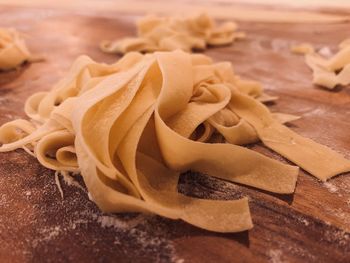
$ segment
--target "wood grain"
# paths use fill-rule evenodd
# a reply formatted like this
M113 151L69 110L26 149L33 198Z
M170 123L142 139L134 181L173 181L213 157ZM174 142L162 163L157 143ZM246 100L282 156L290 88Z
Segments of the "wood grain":
M150 215L102 215L93 203L89 201L85 192L73 186L62 184L65 197L62 201L54 180L53 172L40 166L36 160L22 151L18 150L13 152L0 154L0 262L218 262L350 262L350 174L339 175L325 184L304 172L300 174L295 195L276 195L212 178L192 172L182 175L179 184L179 191L188 195L204 198L221 199L234 199L244 196L249 196L254 227L251 231L233 234L217 234L198 229L180 221L174 221ZM332 148L350 158L350 88L346 87L330 92L311 85L311 73L304 63L303 58L289 53L289 44L308 41L319 47L328 46L334 51L338 42L350 35L350 23L328 24L289 25L240 22L240 28L248 33L248 39L226 47L210 49L205 53L217 60L227 60L232 62L237 73L245 77L261 81L268 93L280 97L276 104L270 105L271 110L299 115L303 117L291 125L292 129ZM50 89L54 83L64 75L72 61L80 54L87 54L97 61L110 62L117 60L118 56L104 54L96 47L100 40L108 38L112 39L132 34L135 30L133 24L135 16L116 14L114 19L51 9L0 7L0 26L17 28L30 36L27 41L31 51L46 56L47 61L24 66L17 71L0 74L0 124L18 117L23 117L23 103L30 94L37 91ZM250 148L284 161L281 157L257 143ZM119 227L107 226L113 223Z

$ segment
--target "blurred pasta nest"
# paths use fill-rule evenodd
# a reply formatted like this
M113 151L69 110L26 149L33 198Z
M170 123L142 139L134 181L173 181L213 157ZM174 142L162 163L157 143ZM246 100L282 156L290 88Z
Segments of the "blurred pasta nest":
M211 17L205 13L187 17L170 17L148 16L144 17L138 21L137 26L138 36L119 39L115 41L103 41L100 46L103 51L109 53L126 53L132 51L146 52L163 51L170 51L178 49L189 52L194 49L199 50L205 49L208 45L212 46L229 45L237 39L245 38L245 33L237 31L237 25L233 22L227 22L217 25Z
M0 70L8 70L16 68L24 62L30 60L31 55L27 48L24 40L19 32L13 29L0 28Z

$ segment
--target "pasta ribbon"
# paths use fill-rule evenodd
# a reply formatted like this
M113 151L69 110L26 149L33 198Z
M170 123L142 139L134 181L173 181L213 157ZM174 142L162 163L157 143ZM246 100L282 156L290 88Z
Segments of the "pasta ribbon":
M293 52L301 54L305 54L305 59L306 63L310 68L313 72L313 84L319 85L328 89L334 89L338 85L345 86L350 84L350 40L346 39L339 44L339 51L329 59L325 58L319 54L315 52L311 45L305 46L306 45L293 47Z
M309 43L301 43L303 44L296 45L291 47L291 51L296 54L300 54L303 55L311 53L312 53L316 52L314 51L314 47Z
M236 232L253 228L247 197L229 201L197 199L178 193L177 188L180 173L189 170L193 170L230 181L277 193L294 193L299 167L285 164L244 147L242 145L259 141L287 158L320 179L324 180L336 174L350 170L350 162L328 148L294 133L281 123L295 119L294 115L282 114L272 114L258 99L265 96L259 83L240 79L233 71L229 62L215 63L208 57L197 54L193 55L180 51L143 54L130 52L116 63L110 65L97 63L86 56L79 57L74 63L66 77L53 87L51 91L37 93L28 98L24 108L31 121L19 120L6 123L0 129L0 153L29 146L40 163L50 169L67 172L80 172L93 201L105 212L144 212L153 213L172 219L181 219L198 227L217 232Z
M215 46L231 44L234 40L246 37L243 32L237 32L237 25L232 22L226 22L217 26L213 20L207 14L203 13L198 15L186 18L174 17L167 17L147 16L143 18L137 23L138 37L127 37L120 40L112 41L103 41L100 45L101 50L108 53L126 53L132 51L144 52L165 51L170 51L180 49L189 52L194 49L198 50L202 50L206 49L207 45Z

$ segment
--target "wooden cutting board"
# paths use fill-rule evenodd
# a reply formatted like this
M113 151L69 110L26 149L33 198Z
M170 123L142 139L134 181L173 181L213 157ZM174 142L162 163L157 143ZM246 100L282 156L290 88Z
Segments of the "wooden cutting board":
M61 179L64 195L62 199L56 185L53 172L44 168L33 158L21 150L0 154L0 262L261 262L350 262L350 174L339 175L325 184L304 172L300 173L295 195L277 195L193 173L182 174L179 184L179 191L192 196L216 199L234 199L244 196L249 196L254 228L250 231L232 234L218 234L199 229L180 221L175 221L149 215L118 215L102 214L88 198L85 190L65 183ZM289 126L298 133L330 147L350 158L350 87L338 88L334 91L328 91L311 85L311 71L306 67L303 57L291 54L289 48L292 43L310 42L318 47L326 46L335 51L338 43L350 35L350 23L324 24L299 24L257 23L241 22L240 29L247 32L248 38L231 46L210 49L204 53L219 61L224 60L232 62L237 73L245 77L261 81L269 94L280 96L279 100L270 106L271 110L300 115L301 119ZM119 56L103 54L97 47L100 41L135 34L134 23L135 16L118 14L113 18L105 18L89 14L51 9L0 7L0 26L17 28L29 35L27 42L32 51L48 58L45 62L27 65L17 71L0 74L0 124L23 116L23 102L33 92L50 89L57 80L64 76L73 60L80 54L87 54L97 61L110 62L117 60ZM251 148L280 160L284 159L259 144Z

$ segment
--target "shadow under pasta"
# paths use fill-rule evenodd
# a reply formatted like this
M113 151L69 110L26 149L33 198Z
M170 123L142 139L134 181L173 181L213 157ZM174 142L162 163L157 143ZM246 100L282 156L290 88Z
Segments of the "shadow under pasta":
M11 82L18 78L28 67L29 69L30 64L29 62L25 62L17 68L15 69L3 71L4 70L0 70L0 91L0 95L3 95L3 90L1 87L3 85ZM10 90L7 91L10 92Z

